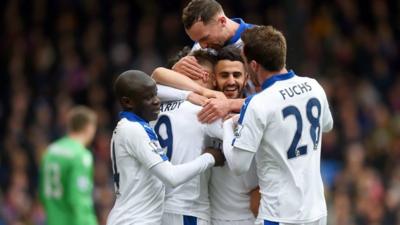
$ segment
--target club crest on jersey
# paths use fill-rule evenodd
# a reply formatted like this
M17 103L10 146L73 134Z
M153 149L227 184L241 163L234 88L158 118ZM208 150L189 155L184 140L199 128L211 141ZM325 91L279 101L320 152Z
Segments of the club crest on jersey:
M241 136L242 128L243 130L243 125L239 124L237 124L234 129L234 134L235 138L239 138Z

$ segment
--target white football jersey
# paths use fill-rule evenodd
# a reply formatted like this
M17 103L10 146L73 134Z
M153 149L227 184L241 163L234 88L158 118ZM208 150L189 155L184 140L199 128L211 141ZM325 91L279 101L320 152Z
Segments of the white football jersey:
M233 143L234 147L256 153L257 172L262 197L258 218L267 220L286 223L305 223L315 221L327 215L326 203L324 196L324 190L320 172L321 138L321 133L331 130L333 122L327 99L324 90L316 80L310 78L297 76L290 70L288 73L274 76L266 80L262 86L263 91L251 97L247 98L241 112Z
M165 102L161 104L161 112L154 126L154 129L158 136L161 147L163 147L172 164L182 164L193 160L202 154L205 147L206 140L206 136L222 138L223 133L221 121L208 125L200 123L197 118L197 114L202 108L187 101L172 101L170 102ZM209 170L199 175L189 181L175 188L166 187L165 206L165 212L191 216L197 217L209 221L210 218L209 211L208 184L210 172Z
M241 34L247 29L248 29L255 25L246 23L240 18L232 18L232 20L239 24L239 26L234 35L234 36L229 39L225 45L232 45L238 48L242 48L243 47L243 43L241 38ZM199 43L197 42L195 42L193 46L191 52L201 49L201 47Z
M111 154L112 164L116 194L116 200L107 220L107 225L129 224L152 225L161 224L161 220L163 212L163 206L165 191L164 184L156 177L149 172L150 168L168 159L167 158L160 147L155 133L148 123L136 115L130 112L121 112L121 119L114 130L111 142Z
M256 171L255 162L252 162L251 166L248 172L240 176L235 175L229 168L227 163L222 167L212 167L211 176L209 187L209 191L211 207L211 216L212 220L227 220L232 221L237 220L254 219L254 216L250 209L250 191L258 186L258 181Z

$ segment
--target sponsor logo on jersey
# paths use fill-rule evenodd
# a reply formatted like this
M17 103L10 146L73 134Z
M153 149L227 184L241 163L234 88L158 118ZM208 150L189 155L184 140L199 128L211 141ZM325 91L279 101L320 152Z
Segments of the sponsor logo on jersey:
M164 156L165 154L164 150L161 147L158 141L150 141L149 144L152 151L157 154L161 156Z

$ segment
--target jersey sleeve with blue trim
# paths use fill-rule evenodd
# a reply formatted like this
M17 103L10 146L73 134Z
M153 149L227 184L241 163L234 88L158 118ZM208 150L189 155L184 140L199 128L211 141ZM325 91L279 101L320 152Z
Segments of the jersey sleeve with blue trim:
M266 127L266 123L267 119L260 117L260 114L254 101L251 101L253 96L249 96L246 100L242 108L240 113L240 117L236 128L235 129L235 137L232 143L234 147L238 148L252 152L257 152L258 146L259 146L264 133Z
M126 128L121 130L121 132L125 132L124 137L128 137L125 140L128 146L126 149L130 155L131 155L135 158L148 169L149 169L157 164L167 160L158 142L159 141L151 140L150 139L142 126L138 123L129 123L130 126L126 126Z

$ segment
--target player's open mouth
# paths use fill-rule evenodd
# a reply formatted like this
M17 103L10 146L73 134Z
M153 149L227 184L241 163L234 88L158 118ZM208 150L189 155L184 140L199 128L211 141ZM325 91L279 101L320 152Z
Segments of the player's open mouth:
M231 93L239 91L237 90L239 89L235 86L236 87L229 87L225 88L223 92L226 93Z

